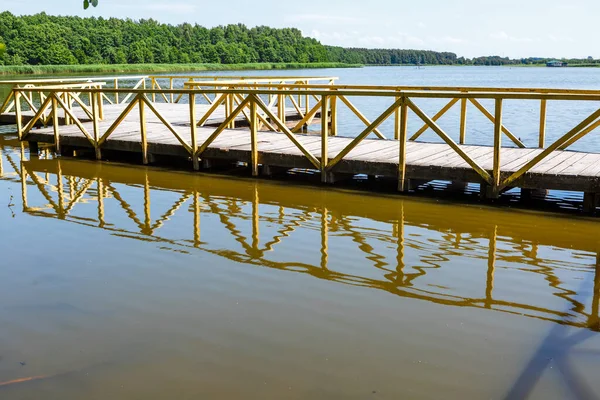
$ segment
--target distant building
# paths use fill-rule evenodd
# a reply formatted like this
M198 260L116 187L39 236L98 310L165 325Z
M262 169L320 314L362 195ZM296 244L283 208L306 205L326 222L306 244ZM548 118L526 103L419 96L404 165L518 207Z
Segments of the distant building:
M565 67L569 64L567 62L555 60L553 60L546 63L547 67Z

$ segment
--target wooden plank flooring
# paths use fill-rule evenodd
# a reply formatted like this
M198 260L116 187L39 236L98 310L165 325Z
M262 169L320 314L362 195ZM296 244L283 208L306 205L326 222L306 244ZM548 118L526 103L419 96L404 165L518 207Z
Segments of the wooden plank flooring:
M555 151L516 182L515 186L537 189L561 189L600 193L600 154L569 151ZM407 146L406 179L449 180L467 182L481 182L479 175L449 146L443 143L408 142ZM333 172L397 177L399 146L396 140L365 139L338 164ZM275 132L261 131L258 135L259 164L291 168L313 168L310 163L296 146L285 135ZM247 128L224 130L205 152L204 158L248 162L251 157L250 134ZM151 154L184 157L190 157L186 150L156 116L147 112L148 149ZM141 139L139 129L139 115L137 106L104 144L102 149L138 153L141 160ZM543 151L542 149L503 148L501 156L501 174L507 177ZM186 142L191 145L187 104L157 104L157 108L175 128ZM485 146L461 145L462 149L484 169L491 171L493 167L493 148ZM76 125L60 126L61 145L77 147L92 147ZM353 140L340 132L340 136L330 137L328 144L328 155L331 160ZM320 136L298 134L297 138L312 155L319 159L321 154ZM54 143L52 127L33 130L27 140L34 142ZM100 123L100 133L105 132L125 106L107 106L105 110L105 120ZM198 127L199 145L214 132L214 127ZM210 121L218 123L224 119L224 110L219 110ZM93 129L91 122L84 122L83 126L91 133ZM198 107L198 119L207 107ZM290 115L294 116L295 110L289 110Z

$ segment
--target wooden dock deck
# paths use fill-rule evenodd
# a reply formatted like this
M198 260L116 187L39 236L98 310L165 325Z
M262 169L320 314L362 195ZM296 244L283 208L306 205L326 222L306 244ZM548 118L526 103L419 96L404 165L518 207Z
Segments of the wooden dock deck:
M534 167L520 179L518 186L522 188L572 190L586 192L600 191L600 154L564 150L555 152ZM463 182L480 182L481 178L452 147L444 143L408 142L406 146L406 179L427 180L445 180ZM364 139L336 167L336 173L377 175L395 178L398 173L399 148L397 140ZM314 167L301 151L281 132L259 131L258 136L258 146L259 164L273 167L310 169ZM202 158L209 159L251 162L251 141L249 128L224 129L208 147ZM149 115L147 121L148 153L157 156L172 156L188 158L189 154L163 123L153 115ZM141 142L139 114L134 110L104 144L103 149L141 154ZM505 148L502 155L501 173L508 176L541 153L544 149L520 148ZM459 145L461 149L483 168L489 171L493 169L494 148L490 146ZM94 148L76 125L61 126L60 132L62 145L74 148ZM188 105L160 104L156 106L175 125L189 127ZM318 160L321 156L321 138L317 135L297 135L297 139ZM340 134L328 138L328 157L333 158L354 139ZM53 127L34 129L26 140L35 143L54 143ZM106 131L124 106L107 106L108 112L107 122L100 122L100 131ZM197 127L198 141L203 142L214 132L213 128ZM93 129L92 122L83 122L83 126L89 131ZM225 119L223 115L214 117L215 123L221 123ZM182 134L182 138L191 146L191 138ZM203 114L200 110L198 118Z
M248 163L253 175L268 174L275 169L310 169L320 174L322 182L333 183L340 177L359 175L379 176L397 179L399 191L410 190L414 183L437 180L481 184L481 197L493 199L509 188L541 190L555 189L583 192L585 211L595 211L600 199L600 152L570 151L569 147L600 126L600 109L595 111L550 145L545 142L546 105L550 101L600 101L600 91L556 89L429 88L254 83L240 82L217 88L207 84L195 83L192 89L164 90L135 90L71 87L13 88L13 115L5 112L3 118L17 122L19 139L28 141L34 151L40 143L55 145L59 153L67 154L73 150L92 149L99 160L103 154L138 153L140 162L151 163L153 159L172 157L191 164L196 170L217 160L235 163ZM502 105L504 100L540 101L539 147L529 148L502 123ZM467 125L466 107L468 101L493 123L493 146L466 144ZM376 97L392 104L371 122L349 100L355 96ZM461 106L459 140L455 140L435 122L457 103ZM338 108L346 106L366 126L359 134L338 130ZM414 101L449 99L449 103L431 118ZM409 110L425 124L409 137L407 123ZM437 135L439 142L417 141L428 128ZM131 102L123 104L103 104L110 96L131 98ZM393 135L380 132L382 122L393 119ZM318 121L320 128L316 134L302 133L307 126ZM480 99L494 100L495 107L492 113L480 103ZM33 92L40 93L40 106L32 104ZM22 98L29 104L30 112L22 111ZM504 137L512 141L510 146L501 144ZM209 104L198 104L198 98L204 98ZM165 101L155 101L160 95Z

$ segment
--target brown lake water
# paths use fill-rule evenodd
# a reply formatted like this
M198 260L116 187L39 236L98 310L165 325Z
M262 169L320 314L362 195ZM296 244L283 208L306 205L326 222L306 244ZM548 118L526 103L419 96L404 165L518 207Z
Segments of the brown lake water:
M33 159L17 141L7 136L0 140L0 383L35 376L34 380L0 386L0 399L241 399L413 399L596 398L599 394L600 340L598 318L600 295L598 220L574 216L449 203L421 197L390 196L238 178L54 157L49 153Z
M300 178L291 183L243 178L231 174L208 174L54 157L50 151L34 157L11 135L0 136L0 400L27 399L374 399L600 399L600 255L599 219L580 215L581 194L552 191L537 211L521 206L515 193L507 192L496 207L483 206L468 189L457 202L445 194L444 183L434 183L410 195L360 191L368 184L331 188L308 185ZM600 88L600 69L391 68L351 70L293 71L292 75L339 75L342 83L424 85ZM549 109L548 138L557 137L597 105L564 105ZM536 142L537 108L507 104L506 121L529 144ZM485 143L492 129L476 119L470 126L470 141ZM590 135L579 145L600 152L598 135ZM367 116L380 110L381 104L358 103ZM347 122L341 129L360 129L360 124ZM282 74L276 71L249 74Z

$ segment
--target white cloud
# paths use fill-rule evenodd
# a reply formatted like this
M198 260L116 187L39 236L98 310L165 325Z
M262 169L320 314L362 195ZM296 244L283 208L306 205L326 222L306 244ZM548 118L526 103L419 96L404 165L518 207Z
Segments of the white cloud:
M298 15L286 16L285 19L286 21L291 22L310 22L333 23L355 23L360 21L360 19L355 17L351 17L338 15L320 14L296 14Z
M491 38L496 40L505 41L515 42L528 43L539 41L539 39L536 39L528 37L520 37L512 36L507 33L504 31L500 31L489 34Z
M435 42L442 43L458 44L466 42L463 39L450 36L444 36L440 38L435 38L431 39Z

